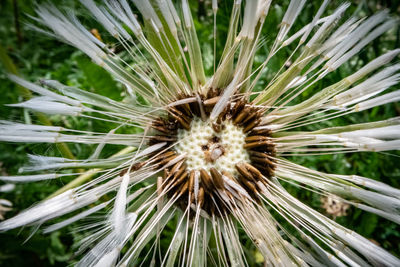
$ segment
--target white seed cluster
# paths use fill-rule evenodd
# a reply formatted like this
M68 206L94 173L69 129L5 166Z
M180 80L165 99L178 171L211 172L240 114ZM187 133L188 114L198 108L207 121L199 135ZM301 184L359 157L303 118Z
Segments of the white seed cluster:
M236 126L230 121L225 121L223 125L226 127L218 133L214 131L209 121L204 122L199 118L194 118L191 123L190 130L179 130L178 135L178 143L175 148L179 154L187 153L186 162L188 170L197 170L202 168L208 171L209 169L213 167L220 171L227 171L236 177L237 171L234 165L240 162L249 162L249 156L247 151L243 147L245 143L245 135L242 130L243 129ZM210 161L207 157L207 153L219 152L213 148L222 147L223 154L214 161ZM216 144L209 141L216 137L220 140ZM203 148L208 145L208 149Z

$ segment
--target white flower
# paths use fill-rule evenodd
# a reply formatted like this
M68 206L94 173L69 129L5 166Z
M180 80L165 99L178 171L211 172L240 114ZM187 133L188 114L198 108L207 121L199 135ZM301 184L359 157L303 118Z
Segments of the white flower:
M350 205L400 223L400 190L365 177L328 174L297 165L284 157L298 155L396 150L400 148L400 118L310 131L297 131L298 128L400 100L400 91L385 91L399 81L399 64L387 66L400 52L396 49L378 57L351 75L324 88L301 103L293 104L293 100L354 56L369 43L398 23L385 10L367 18L352 17L342 23L341 18L350 4L342 4L332 14L324 16L328 1L324 1L310 23L294 34L292 29L305 4L305 0L291 0L268 54L261 65L253 67L271 1L263 0L234 1L225 48L212 76L205 76L200 45L187 0L182 0L176 7L170 0L132 1L141 16L136 17L133 7L125 0L105 0L101 6L90 0L80 0L87 10L124 49L124 53L117 54L82 25L70 9L65 13L50 4L37 6L38 20L48 33L81 50L123 84L132 98L143 97L145 102L133 105L117 101L50 80L44 80L40 86L14 76L9 78L34 92L37 96L29 101L12 105L50 114L61 114L113 121L116 125L114 131L101 133L52 126L30 125L0 121L0 141L20 142L98 144L96 152L86 160L31 156L31 164L24 171L55 170L51 173L1 177L6 182L22 182L54 179L64 175L63 169L76 168L90 169L50 198L1 223L0 230L4 231L27 225L41 225L53 219L80 210L77 214L46 228L45 232L54 231L104 209L109 211L105 218L84 228L92 232L82 241L78 253L90 249L80 261L78 266L136 266L139 259L159 265L203 266L209 262L225 266L246 266L247 260L239 235L239 225L263 256L267 265L280 266L304 265L399 266L400 260L358 234L341 226L290 195L281 184L282 181L300 185L319 194L340 197ZM282 69L258 93L254 90L272 58L281 56L280 51L287 46L295 47ZM104 145L126 145L125 149L110 158L102 159L98 157ZM162 249L159 245L166 224L174 224L175 232L167 249ZM119 134L120 127L142 129L141 133ZM218 252L215 259L207 248L212 237ZM273 217L278 213L292 228L288 230ZM218 3L214 0L211 5L216 24ZM107 194L115 197L105 203L100 199ZM149 243L152 251L143 251ZM96 204L89 209L82 209L91 204ZM102 170L96 178L90 179Z

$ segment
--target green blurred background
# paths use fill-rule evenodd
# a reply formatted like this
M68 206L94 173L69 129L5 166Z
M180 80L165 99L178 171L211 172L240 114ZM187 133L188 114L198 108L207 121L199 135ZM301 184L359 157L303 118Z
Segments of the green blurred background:
M3 105L23 101L23 92L7 79L5 73L17 71L19 75L31 81L37 81L42 78L52 79L104 95L116 100L121 100L126 96L121 86L109 75L80 52L69 46L29 29L26 23L33 22L27 15L34 15L34 1L0 0L0 43L1 47L0 76L0 119L29 123L40 123L37 116L21 109L7 107ZM82 233L74 232L72 226L45 236L39 231L32 235L34 229L26 228L0 234L0 266L66 266L80 257L74 254L74 244L83 237ZM299 157L291 157L293 161L321 171L343 174L357 174L385 182L400 189L400 152L388 153L365 153ZM358 232L400 257L400 227L375 215L349 208L346 216L334 218L337 222ZM348 75L367 62L388 50L400 47L399 42L400 26L374 41L357 56L312 89L305 92L295 101L301 101L322 88ZM18 173L18 169L27 162L27 154L61 156L58 146L43 144L10 144L0 143L0 175L13 175ZM3 215L8 218L49 195L71 179L67 177L59 180L17 185L14 191L7 193L0 193L0 198L7 199L13 202L13 210ZM203 1L190 1L203 53L207 74L211 75L213 67L212 49L213 21L210 14L211 1ZM331 126L380 120L400 115L400 103L394 103L353 115L310 126L306 130L317 129ZM264 43L256 57L255 64L260 64L266 56L275 36L277 26L289 1L273 1L263 34ZM49 117L51 124L92 131L107 132L113 128L113 124L55 115ZM347 14L369 15L387 6L393 16L399 16L399 1L354 1ZM223 0L219 1L217 55L221 54L227 30L232 1ZM85 10L75 1L56 1L65 7L75 9L84 24L93 29L97 29L102 39L107 43L111 44L115 41L86 14ZM320 196L290 185L285 185L289 192L321 212L327 214L322 207ZM320 1L308 1L293 29L299 29L311 20L319 6ZM291 50L284 50L270 63L270 70L263 79L264 86L284 62ZM75 158L83 159L89 156L96 147L67 144ZM110 156L122 147L108 145L101 156ZM250 241L243 241L250 254L257 255ZM340 4L333 0L326 13L330 13ZM252 265L260 265L261 261L255 257L248 262ZM166 235L173 230L173 223L168 227ZM164 241L168 244L169 240L165 237ZM261 83L258 89L263 88Z

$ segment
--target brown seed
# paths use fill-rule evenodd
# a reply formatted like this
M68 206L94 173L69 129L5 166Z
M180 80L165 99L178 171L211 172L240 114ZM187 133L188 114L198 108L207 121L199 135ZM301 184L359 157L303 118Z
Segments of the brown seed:
M204 202L204 198L205 192L203 187L199 187L198 198L198 202L201 208L203 206Z
M169 111L170 114L174 114L180 117L188 117L186 116L180 111L175 107L170 107L168 111Z
M157 161L164 159L167 157L169 157L176 154L176 151L168 150L170 151L162 152L164 153L157 155L159 156L156 156L154 160Z
M222 122L225 118L225 117L230 110L230 103L229 101L227 105L219 115L217 119L217 123L221 124Z
M173 107L169 110L170 114L170 115L174 115L182 119L187 123L190 124L192 119L192 116L186 116L184 113Z
M262 165L254 163L253 162L253 166L260 170L264 176L266 176L268 178L273 176L274 172L272 168L270 166L266 165Z
M212 125L213 130L218 133L222 131L221 130L223 129L223 126L222 125L215 122L213 122Z
M269 180L264 178L264 179L259 180L268 188L270 185L270 181ZM259 185L258 187L260 190L261 191L262 191Z
M193 192L194 188L195 172L195 170L191 170L190 172L189 179L189 192Z
M177 171L173 172L171 171L168 176L167 179L171 178L172 176L174 181L175 180L183 174L186 170L186 165L182 165Z
M160 126L152 125L152 129L153 128L159 131L160 132L167 134L170 134L171 132L171 131L163 126Z
M170 113L172 117L178 121L182 126L184 128L187 130L190 130L190 123L189 123L185 121L183 115L182 117L177 115L173 113Z
M188 173L186 170L184 173L183 173L179 176L174 176L176 177L175 179L174 186L178 186L185 181L187 181Z
M164 123L162 119L160 118L155 119L152 123L152 125L158 125L159 126L164 125Z
M250 115L245 118L244 119L242 122L242 124L245 124L251 120L254 119L256 120L258 118L255 118L257 115L256 111L255 113L254 110L251 110L250 113Z
M251 135L263 135L270 136L272 133L270 129L255 129L257 130L253 130L248 134Z
M156 126L163 127L170 130L173 129L174 129L174 123L167 119L164 119L160 118L156 120L155 120L152 125L152 126Z
M138 170L144 166L146 162L145 161L143 162L138 162L134 164L130 167L130 171L134 171L133 172Z
M269 157L268 156L266 153L257 151L249 150L249 154L252 156L261 157L261 158L265 157Z
M241 175L245 178L251 181L256 181L255 179L250 172L246 169L244 164L240 163L239 163L235 165L236 168Z
M256 113L255 119L259 119L263 117L265 110L261 108L256 107L252 107L256 110L255 115Z
M183 183L179 189L178 194L180 196L184 194L185 194L188 189L189 185L188 181L184 182L186 183Z
M251 173L253 177L258 178L255 180L259 180L262 179L262 175L260 171L256 168L250 164L246 163L244 163L245 166L247 170Z
M153 140L159 142L174 142L178 139L174 136L169 136L157 135L150 138Z
M128 169L127 167L126 169L125 169L121 171L120 170L119 176L121 177L127 173Z
M212 192L212 181L210 176L206 170L202 169L200 169L200 175L202 183L207 191Z
M174 154L174 155L168 157L163 159L164 160L161 160L159 164L160 166L164 166L164 165L177 157L179 155Z
M248 143L247 142L244 146L245 149L250 149L259 147L264 146L268 146L266 147L273 146L273 143L271 141L265 140L264 141L260 141Z
M246 107L242 110L242 111L238 113L236 117L234 118L233 123L235 124L239 124L247 115L248 117L249 111L250 113L250 108Z
M210 98L204 101L203 102L204 105L207 106L213 106L219 101L220 97L221 96L215 96L217 97Z
M245 176L240 175L238 176L241 183L246 187L248 187L246 188L251 191L248 192L256 192L257 190L256 186L251 182L244 177Z
M256 119L258 120L254 120L249 123L249 124L242 130L246 133L251 130L258 125L261 121L261 119Z
M248 143L258 141L269 140L270 138L266 136L256 135L254 136L249 136L245 138L245 142Z
M238 113L242 110L245 105L246 102L243 98L241 99L235 103L235 104L231 110L232 117L235 117L237 113Z
M255 162L260 163L262 164L271 166L275 164L272 161L266 157L257 157L251 156L250 159Z
M246 181L245 184L247 188L248 186L248 188L252 193L256 194L258 191L256 185L250 182L251 181Z
M190 191L188 188L190 197L189 201L189 204L191 204L195 202L195 196L193 191Z
M222 177L219 171L214 168L211 168L210 171L211 175L213 179L212 181L214 184L216 188L223 189L224 187L224 186L223 182Z
M176 163L176 165L175 163L171 169L170 167L169 174L173 174L177 172L181 167L184 163L182 162L184 161L180 161Z
M188 103L186 103L181 105L178 107L182 107L182 109L185 113L187 116L191 117L193 116L192 113L191 109Z
M226 190L225 193L226 194L227 194L229 199L233 199L233 196L230 191Z

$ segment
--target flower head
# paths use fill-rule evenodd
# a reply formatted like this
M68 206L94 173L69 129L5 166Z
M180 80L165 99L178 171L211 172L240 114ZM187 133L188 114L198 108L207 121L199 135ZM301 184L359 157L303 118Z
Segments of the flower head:
M358 234L347 229L314 210L288 193L283 186L284 182L298 185L322 195L334 196L345 203L400 223L400 191L388 185L360 176L323 173L291 162L287 156L396 150L400 148L400 118L309 131L306 126L400 100L400 91L385 91L399 81L399 64L386 66L400 53L400 49L388 51L346 77L325 87L302 102L296 101L297 97L313 87L354 56L368 44L398 23L385 10L367 18L350 17L346 21L342 18L349 4L343 3L331 15L324 15L328 0L323 2L309 23L295 33L292 29L305 4L305 0L292 0L285 13L274 40L261 64L253 63L262 41L262 32L271 4L269 0L234 1L225 46L211 76L206 76L201 48L187 0L176 5L170 0L145 1L133 0L133 6L125 0L105 1L100 5L91 0L80 0L87 10L125 51L117 53L96 34L84 27L71 10L63 11L50 4L38 5L36 21L43 25L38 29L79 49L110 73L125 87L131 102L121 102L51 80L42 80L40 86L13 75L9 78L37 95L28 101L11 105L45 113L77 116L113 122L117 126L110 132L93 132L63 127L0 122L0 140L14 142L99 144L92 156L85 160L37 156L31 156L31 165L24 167L25 172L49 171L44 174L0 177L6 182L27 182L59 178L70 174L66 169L90 169L48 199L1 223L0 230L4 231L26 225L40 225L62 216L67 219L44 228L44 233L54 231L103 210L109 211L103 219L86 227L91 233L81 241L79 252L88 251L79 262L80 266L135 265L138 260L148 259L160 265L205 265L209 262L227 266L247 266L246 254L239 237L239 228L243 230L262 255L266 263L274 266L311 265L400 265L400 260ZM262 77L268 70L268 64L286 48L294 48L282 68L265 84L261 85ZM127 146L111 158L99 158L104 145L122 145ZM167 248L159 247L165 227L174 224L174 233ZM217 1L212 1L212 13L216 24L218 7ZM216 256L208 248L210 242L216 243ZM150 243L150 251L143 250ZM286 227L277 217L287 222Z

